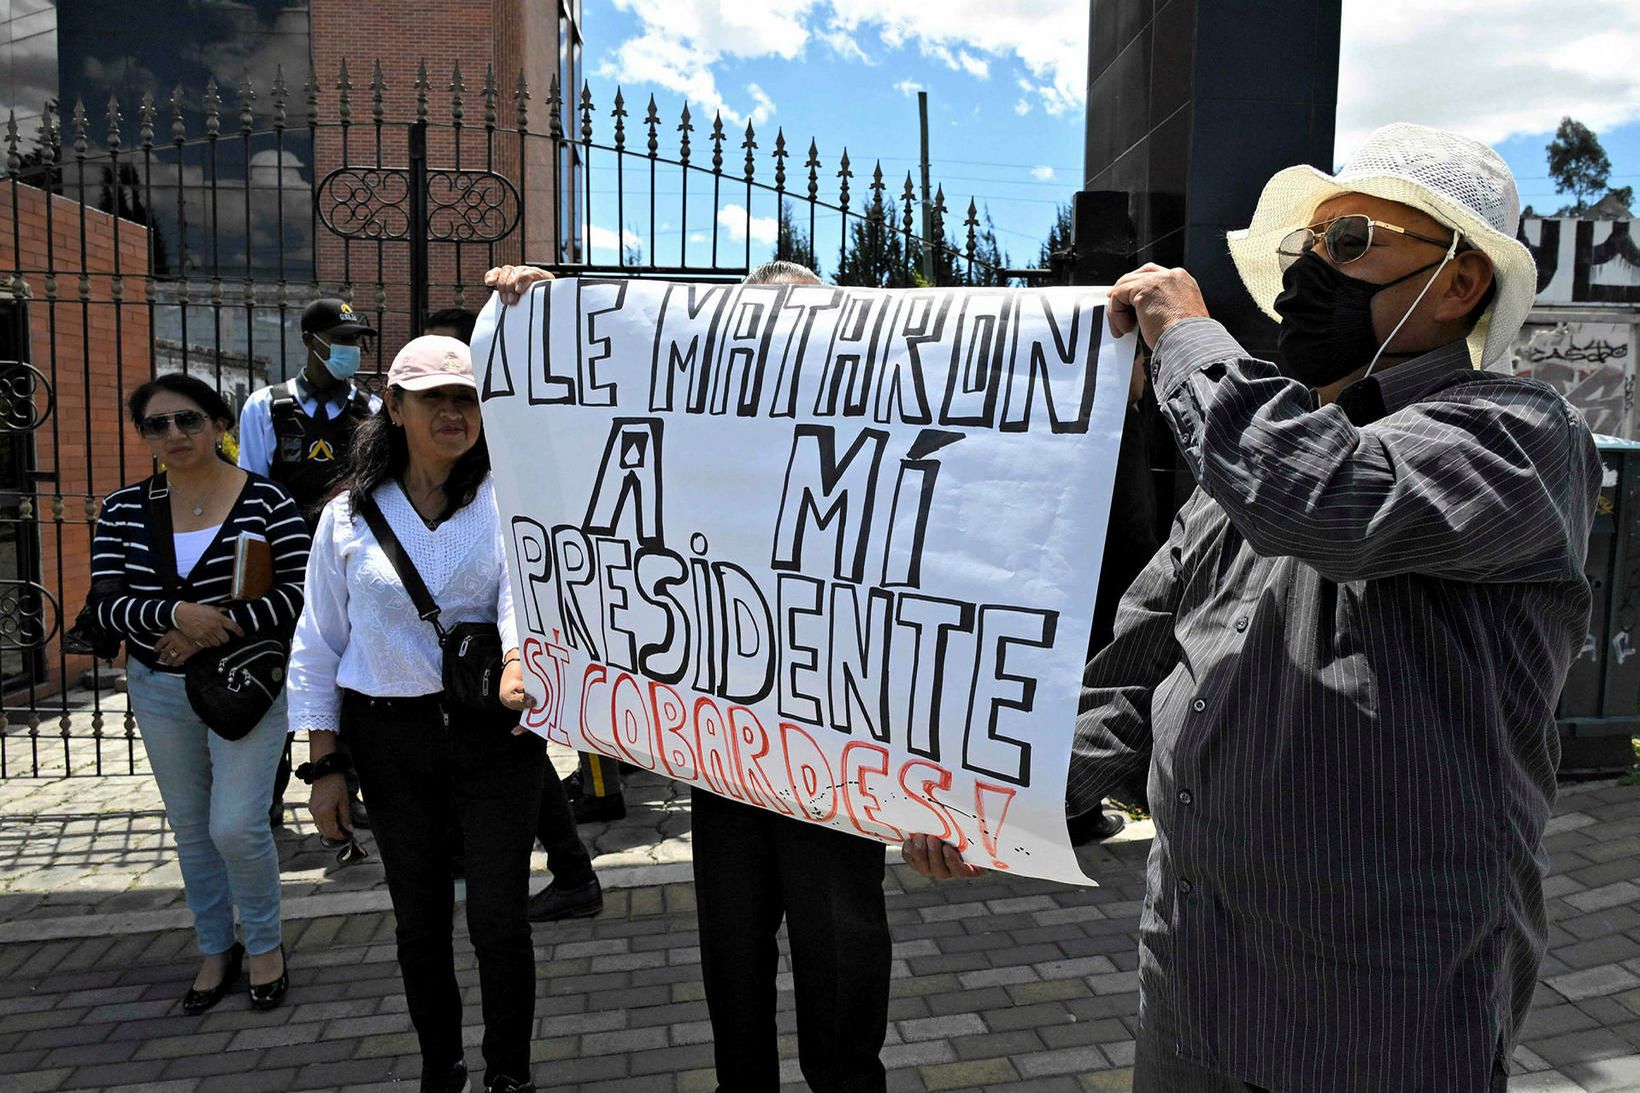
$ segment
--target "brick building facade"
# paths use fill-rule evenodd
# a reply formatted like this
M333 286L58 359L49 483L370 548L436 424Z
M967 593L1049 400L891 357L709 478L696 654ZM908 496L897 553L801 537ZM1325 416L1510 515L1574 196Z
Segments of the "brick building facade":
M60 601L65 625L71 623L87 592L90 567L90 524L104 495L150 472L149 456L122 417L124 394L151 376L150 319L145 297L149 239L143 226L21 184L0 203L0 268L17 271L22 281L0 286L9 322L26 334L28 359L50 386L34 393L35 413L47 415L33 429L21 428L22 418L8 419L5 438L18 458L9 459L16 481L0 484L8 499L0 518L9 525L7 543L19 580L36 580ZM83 658L60 658L60 631L39 655L27 669L37 693L52 694L90 664ZM8 683L17 683L19 651L14 648ZM17 365L0 364L16 377Z

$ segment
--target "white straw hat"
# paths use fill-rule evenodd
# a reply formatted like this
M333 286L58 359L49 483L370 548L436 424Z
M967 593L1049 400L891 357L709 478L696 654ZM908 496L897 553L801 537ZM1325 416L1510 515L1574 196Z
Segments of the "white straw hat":
M1455 133L1399 122L1376 129L1353 159L1334 177L1304 164L1279 171L1264 187L1249 228L1229 233L1229 248L1243 282L1261 310L1279 320L1272 304L1284 285L1277 245L1286 234L1311 222L1316 206L1342 193L1359 193L1405 204L1421 210L1456 232L1492 261L1497 289L1494 301L1468 337L1471 359L1475 367L1505 359L1536 295L1537 271L1531 252L1516 239L1520 205L1516 183L1505 161L1490 147Z

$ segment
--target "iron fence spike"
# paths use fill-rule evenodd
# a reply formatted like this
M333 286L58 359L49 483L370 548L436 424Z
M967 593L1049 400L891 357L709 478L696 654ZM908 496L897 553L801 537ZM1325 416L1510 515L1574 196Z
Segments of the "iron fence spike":
M430 83L425 57L418 59L417 74L415 83L416 91L416 122L427 122L429 114Z
M174 143L181 144L186 139L186 130L184 116L185 95L182 85L179 81L168 101L172 111L172 134Z
M689 135L693 130L690 111L686 101L681 109L681 119L677 129L680 133L680 160L686 168L690 158L690 139Z
M756 141L752 123L749 119L746 126L746 139L739 145L746 150L745 161L745 178L749 182L753 179L755 166L755 150L758 146Z
M317 128L319 121L319 82L316 72L310 68L304 79L304 93L306 104L307 124L310 129Z
M151 89L145 90L139 108L139 140L142 148L151 150L154 134L153 124L156 111L155 100Z
M518 74L515 86L514 95L517 117L517 127L521 133L528 130L528 102L531 98L525 72L521 67Z
M647 131L647 151L649 158L656 159L658 152L658 131L659 117L654 95L650 94L645 120Z
M71 124L74 134L73 147L77 158L83 159L87 150L86 130L87 126L87 119L82 99L77 96L71 119Z
M254 107L257 96L247 71L239 90L239 114L242 131L249 133L254 127L255 122Z
M346 59L340 61L339 77L337 87L339 94L339 118L342 124L346 125L351 123L351 101L352 81Z
M628 113L624 107L624 96L621 88L618 84L614 97L611 115L614 120L614 146L617 153L621 152L624 148L625 129L624 120Z
M788 154L785 147L783 132L783 127L778 127L777 136L773 153L776 165L775 176L777 191L784 191L785 171L784 162Z
M461 73L460 61L456 58L452 65L452 78L448 89L451 95L451 111L452 125L458 128L464 124L464 108L463 95L466 89Z
M287 122L287 111L288 89L281 64L277 66L273 87L273 125L276 130L283 129Z
M372 120L378 126L383 124L385 115L384 110L384 103L386 86L380 60L376 59L373 63L371 84Z
M818 169L820 165L816 141L811 139L808 157L805 165L808 170L808 197L811 205L818 199Z
M482 95L484 105L485 125L487 129L495 129L497 122L497 89L495 80L493 63L487 62L485 72Z
M7 155L6 159L8 174L15 175L21 167L21 158L18 151L19 143L19 134L16 117L15 109L11 109L8 113L5 141L7 148Z
M564 136L562 121L563 98L557 73L550 75L548 88L549 136L555 141L561 141Z
M714 119L711 137L714 149L712 160L714 173L721 173L723 159L722 152L722 144L725 137L720 109L716 114Z
M106 117L107 130L106 142L112 154L117 154L121 147L122 141L121 125L122 121L122 116L117 96L111 92L109 96Z
M592 139L593 131L592 117L594 110L589 83L583 82L580 99L581 107L581 127L582 139L589 147Z

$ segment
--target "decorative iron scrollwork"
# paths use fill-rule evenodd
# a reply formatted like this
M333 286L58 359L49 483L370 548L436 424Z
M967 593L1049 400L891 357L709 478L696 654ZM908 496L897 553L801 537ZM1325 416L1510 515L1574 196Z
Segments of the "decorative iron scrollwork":
M505 239L516 229L521 213L521 197L512 182L501 174L484 170L431 169L426 172L426 239L433 242L491 243ZM410 238L413 173L407 168L345 166L327 174L318 187L319 216L327 228L344 239L398 241Z
M428 171L428 238L433 241L487 243L498 242L511 234L518 222L521 210L520 197L512 182L503 175L489 171L441 169Z
M51 383L41 371L23 361L8 360L0 362L0 429L8 431L33 431L48 419L54 407L54 393ZM43 408L37 398L43 390L45 396Z
M386 241L406 239L409 235L410 213L410 174L406 169L344 166L332 172L323 179L317 191L319 215L326 227L342 238Z
M14 579L0 580L0 643L13 648L28 650L42 648L54 639L60 629L62 613L59 602L47 588L33 581Z

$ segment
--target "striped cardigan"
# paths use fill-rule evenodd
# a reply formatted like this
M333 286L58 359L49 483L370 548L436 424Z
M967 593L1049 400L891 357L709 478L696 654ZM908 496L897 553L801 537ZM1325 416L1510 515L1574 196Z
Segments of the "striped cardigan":
M175 626L175 607L188 602L221 606L247 634L262 632L289 633L300 615L304 597L303 588L310 538L296 504L280 485L258 475L251 474L220 530L176 595L168 577L155 573L147 521L148 479L119 489L107 496L98 519L92 543L92 602L100 625L125 637L129 653L146 666L159 671L181 672L181 667L160 665L153 644ZM267 539L274 557L274 586L265 597L248 601L230 601L235 538L244 531Z

